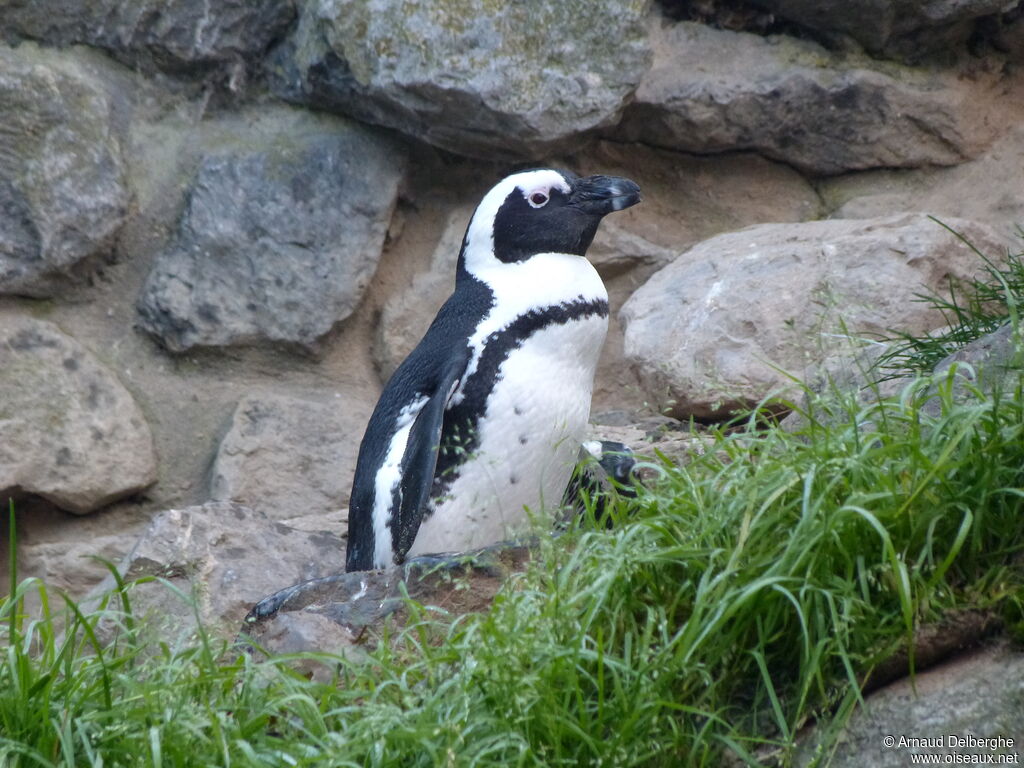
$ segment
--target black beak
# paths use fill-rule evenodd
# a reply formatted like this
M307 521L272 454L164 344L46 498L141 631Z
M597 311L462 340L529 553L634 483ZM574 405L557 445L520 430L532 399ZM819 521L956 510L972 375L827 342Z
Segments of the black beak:
M589 214L601 216L630 207L641 201L639 186L631 180L619 177L597 175L578 179L572 183L571 201Z

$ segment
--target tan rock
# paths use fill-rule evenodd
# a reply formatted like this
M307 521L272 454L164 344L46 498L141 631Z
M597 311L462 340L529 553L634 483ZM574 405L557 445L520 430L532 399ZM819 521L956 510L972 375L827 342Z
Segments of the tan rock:
M992 101L1000 78L983 72L959 72L951 68L906 67L893 62L881 63L860 54L836 54L810 41L779 35L767 37L718 29L691 21L667 25L651 24L656 57L615 133L628 140L697 153L751 150L814 174L833 174L853 169L957 164L978 154L995 134L984 107Z
M149 521L143 502L132 500L119 501L95 514L76 515L59 509L39 497L24 496L15 500L17 539L17 582L32 577L42 580L49 589L60 589L78 600L110 574L98 558L117 564L128 553ZM9 588L7 572L0 574L0 592ZM3 498L5 515L7 498Z
M61 508L74 513L85 514L155 483L157 462L149 426L138 405L116 376L83 346L52 323L14 314L4 314L0 320L0 492L20 491L41 496Z
M469 204L455 207L448 213L441 236L431 258L428 270L415 276L410 287L392 296L383 306L375 347L375 358L383 378L388 378L422 338L437 312L454 290L456 266L464 234L476 206Z
M1017 226L1024 224L1024 187L1020 182L1024 169L1024 109L1015 106L1024 104L1024 81L1016 93L1008 91L1000 120L1009 126L991 148L978 158L955 167L914 169L905 171L881 170L844 175L823 181L819 188L832 218L872 218L900 212L924 212L945 221L951 218L971 219L1011 235ZM1017 251L1024 245L1019 238L1016 242Z
M914 676L897 681L866 698L865 705L857 710L843 729L828 764L842 768L870 766L877 768L895 768L912 764L912 755L920 755L921 765L934 757L937 764L981 764L989 757L1007 756L1014 765L1021 750L1020 736L1024 731L1024 710L1019 706L1024 690L1024 654L1003 642L957 657ZM805 766L813 763L815 739L812 731L798 752L795 764ZM1002 742L969 743L971 737L976 740L1002 737ZM1007 745L1007 739L1013 739L1012 747Z
M1016 4L1016 0L929 0L925 2L894 2L886 0L754 0L781 17L830 35L849 35L870 50L878 52L914 54L919 57L924 53L944 48L948 49L967 40L974 28L972 23L976 18L1009 10Z
M0 293L42 297L54 295L70 276L74 267L89 258L109 253L126 218L129 200L121 143L113 116L112 86L78 54L62 55L27 44L12 50L0 45L0 114L4 115L0 132Z
M195 626L196 614L206 628L230 636L256 601L286 585L321 577L342 568L344 544L338 536L324 531L304 532L289 528L243 506L232 503L216 502L194 507L167 510L156 515L118 569L125 580L149 576L168 581L178 592L157 580L133 586L130 597L136 617L150 617L157 627L175 637ZM110 578L93 591L95 597L114 585Z
M653 277L627 301L619 316L626 326L625 354L636 368L650 398L666 402L677 417L725 418L732 409L754 406L764 398L794 393L791 379L827 357L848 332L855 335L882 334L892 329L921 333L942 323L939 312L916 300L916 293L940 290L949 276L969 278L983 266L972 250L926 216L911 214L867 221L836 220L795 224L767 224L712 238L687 251ZM950 223L983 249L999 249L1000 238L984 226L955 219Z
M334 398L316 400L269 393L247 395L235 410L230 428L220 444L212 471L211 496L214 500L238 502L274 520L292 520L304 528L331 529L341 534L347 529L347 514L341 514L347 506L361 437L374 403L361 397L338 396Z
M300 20L271 55L267 68L272 86L285 99L343 112L365 122L385 126L457 154L489 159L537 159L557 148L577 145L588 131L614 124L650 62L650 46L643 27L651 0L590 0L585 9L556 0L483 6L454 3L408 3L401 0L320 0L299 4Z

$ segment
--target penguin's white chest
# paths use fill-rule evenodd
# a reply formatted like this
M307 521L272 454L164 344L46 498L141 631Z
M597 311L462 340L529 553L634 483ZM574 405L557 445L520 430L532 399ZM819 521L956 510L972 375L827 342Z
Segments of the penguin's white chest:
M473 549L507 538L528 521L528 511L552 510L560 504L578 454L580 443L588 422L595 371L607 329L607 316L591 314L540 328L519 343L500 364L490 396L477 424L476 447L460 468L446 496L436 503L423 521L409 555Z

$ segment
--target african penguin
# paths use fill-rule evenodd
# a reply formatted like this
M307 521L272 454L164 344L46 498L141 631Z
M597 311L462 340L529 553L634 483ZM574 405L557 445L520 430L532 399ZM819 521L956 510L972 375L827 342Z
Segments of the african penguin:
M558 506L567 486L589 416L594 374L607 329L608 293L594 268L584 257L603 216L640 202L639 186L627 179L603 176L580 177L564 171L541 169L517 173L500 181L484 197L470 220L458 258L455 289L415 348L390 378L370 419L360 447L350 504L346 570L353 571L387 567L416 555L464 551L501 541L527 520L526 510Z

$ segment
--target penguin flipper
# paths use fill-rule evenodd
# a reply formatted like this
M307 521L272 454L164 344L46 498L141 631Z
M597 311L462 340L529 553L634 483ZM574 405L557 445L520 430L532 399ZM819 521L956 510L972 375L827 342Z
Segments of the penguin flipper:
M417 535L430 494L435 473L446 408L465 371L468 360L468 354L452 361L446 368L429 398L419 412L409 435L401 466L401 501L398 513L397 535L394 556L396 562L402 562Z

